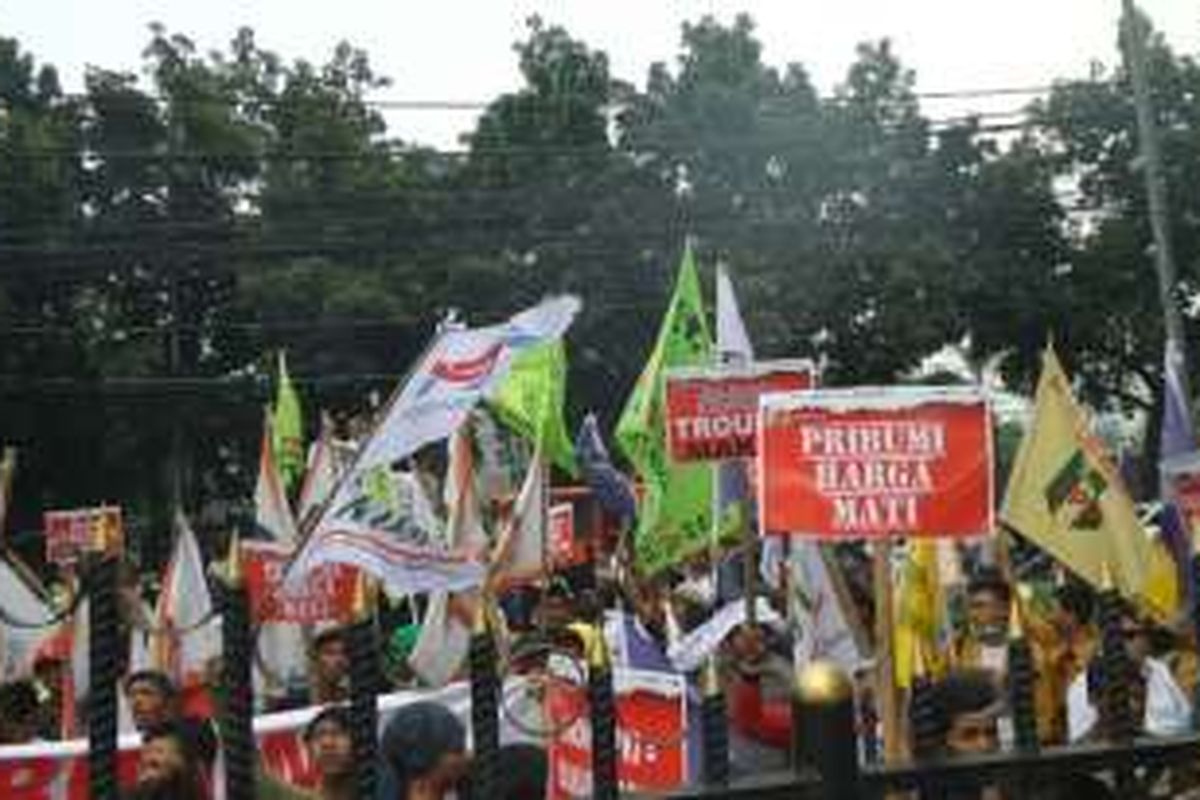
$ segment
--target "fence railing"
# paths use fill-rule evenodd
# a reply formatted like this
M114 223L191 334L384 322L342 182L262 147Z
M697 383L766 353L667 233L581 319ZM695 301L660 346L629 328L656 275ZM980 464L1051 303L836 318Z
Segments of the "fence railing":
M711 670L706 671L702 750L711 762L701 771L707 784L675 793L676 798L829 798L833 800L880 797L890 793L917 790L924 798L990 786L1008 788L1007 798L1031 796L1031 789L1051 788L1081 775L1107 774L1123 800L1148 796L1152 785L1162 783L1168 767L1184 775L1200 764L1200 733L1156 740L1133 739L1117 730L1115 742L1038 749L1036 741L1027 741L1012 752L951 759L922 759L914 763L862 764L856 731L854 692L847 677L829 664L809 666L797 679L793 719L792 771L730 781L728 765L728 723ZM120 645L116 621L117 568L114 555L100 555L92 561L85 586L91 599L90 785L93 798L116 797L116 652ZM226 679L242 691L220 719L226 764L234 767L227 795L230 800L250 800L255 790L251 766L257 756L250 728L248 652L252 634L245 586L235 578L224 593L224 636L235 657L226 661ZM493 782L497 776L498 725L503 688L491 632L482 614L471 643L472 727L485 782ZM617 797L617 762L612 673L603 650L589 652L588 703L593 736L594 798ZM380 685L368 669L379 642L369 618L358 622L353 639L356 668L352 683L352 707L360 713L363 731L375 730L371 714ZM1106 642L1105 684L1122 691L1121 641ZM363 773L375 769L374 742L361 741L359 765ZM1011 693L1029 693L1031 677L1010 681ZM1028 715L1032 704L1010 696L1010 708ZM373 787L375 775L360 774L358 786L365 791Z

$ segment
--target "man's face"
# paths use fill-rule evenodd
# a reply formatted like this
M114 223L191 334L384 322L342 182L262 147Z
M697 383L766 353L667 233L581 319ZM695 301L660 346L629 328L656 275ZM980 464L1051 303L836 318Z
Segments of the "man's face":
M131 714L136 727L142 730L168 722L172 716L170 698L163 693L161 688L148 681L136 681L129 686L127 691Z
M327 777L345 775L353 769L353 750L350 732L335 720L326 719L319 722L312 732L308 743L312 759L321 775Z
M155 784L164 783L184 772L185 760L177 739L170 736L160 736L150 740L142 746L138 767L138 784Z
M339 684L345 679L349 671L349 659L345 639L340 636L334 636L323 641L316 651L316 671L320 680L327 684Z
M998 736L995 716L988 712L971 712L953 716L946 738L947 749L951 755L974 755L992 752L998 748Z
M1127 652L1134 664L1141 665L1150 654L1150 638L1147 629L1135 619L1128 617L1123 617L1120 623L1121 632L1124 638Z
M977 636L986 641L992 642L998 639L1002 640L1006 632L1009 612L1006 603L995 591L989 589L973 592L968 599L968 614L971 627Z

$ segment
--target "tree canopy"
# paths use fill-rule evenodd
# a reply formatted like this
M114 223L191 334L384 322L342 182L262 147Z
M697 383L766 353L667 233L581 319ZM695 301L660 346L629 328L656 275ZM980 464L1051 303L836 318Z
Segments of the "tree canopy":
M515 49L523 85L491 101L457 151L408 144L373 101L388 85L364 52L344 42L320 65L262 50L250 30L238 30L226 50L204 54L185 36L152 26L140 76L93 68L80 94L64 93L53 68L0 37L0 387L0 437L23 448L13 526L36 529L42 508L120 501L146 530L164 530L172 503L211 509L249 497L273 350L286 347L308 408L355 409L396 382L446 309L459 309L472 321L492 321L557 290L578 292L586 309L570 340L572 416L591 408L611 423L650 346L685 238L690 237L703 265L730 264L757 348L765 355L815 357L828 384L890 383L948 344L964 344L976 362L997 358L1013 387L1031 387L1040 349L1051 336L1093 403L1153 410L1160 390L1162 335L1129 79L1121 68L1055 86L1016 130L994 130L978 119L936 120L922 110L914 76L888 41L865 43L836 90L822 95L801 64L767 65L750 17L724 25L708 17L683 25L679 51L637 83L612 75L606 54L536 17ZM1200 248L1200 65L1150 36L1150 76L1167 165L1180 278L1179 297L1193 335Z

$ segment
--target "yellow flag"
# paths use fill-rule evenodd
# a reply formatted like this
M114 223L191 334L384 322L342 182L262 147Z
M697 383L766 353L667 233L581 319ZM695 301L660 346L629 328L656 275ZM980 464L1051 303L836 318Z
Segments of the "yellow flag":
M1031 542L1037 544L1086 581L1099 586L1105 561L1122 595L1154 606L1147 594L1147 578L1152 546L1137 516L1132 499L1101 440L1092 431L1086 413L1076 404L1067 378L1052 348L1043 353L1043 365L1036 393L1033 419L1023 438L1010 477L1001 514L1003 521Z
M909 687L914 677L924 670L938 671L939 665L931 663L934 654L939 653L938 639L944 624L945 605L940 577L940 560L937 540L925 538L908 540L905 563L902 568L895 605L895 624L893 636L894 669L896 685L901 688ZM924 663L919 670L917 666L918 655Z

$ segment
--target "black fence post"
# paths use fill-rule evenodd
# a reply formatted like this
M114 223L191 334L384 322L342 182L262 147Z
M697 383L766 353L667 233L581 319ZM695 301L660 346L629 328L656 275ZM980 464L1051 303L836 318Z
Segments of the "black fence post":
M1105 735L1108 740L1120 744L1131 743L1135 732L1135 722L1132 718L1128 681L1131 676L1130 665L1121 624L1123 603L1117 591L1111 587L1111 580L1105 580L1106 586L1099 596L1102 630L1102 651L1101 655L1102 673L1102 705L1108 726Z
M379 723L377 697L381 682L378 639L375 618L374 592L365 573L360 572L355 593L354 618L347 631L350 662L350 714L352 722L351 738L354 757L356 796L360 798L372 798L376 796L378 769L378 749Z
M253 732L253 678L254 644L249 600L241 564L240 544L236 535L231 540L223 591L222 628L223 645L222 676L226 698L220 720L222 746L225 764L226 796L231 800L253 800L256 792L256 745Z
M619 793L619 778L617 768L617 745L616 738L617 726L614 681L607 646L599 629L593 627L591 639L587 644L588 678L588 693L592 739L593 798L600 800L617 800Z
M716 786L728 785L730 775L729 736L725 699L722 692L714 658L710 657L705 667L703 676L702 723L703 745L703 777L705 785Z
M106 530L104 520L98 520L94 553L88 554L89 567L85 574L85 589L88 599L89 690L87 699L88 743L88 777L89 797L93 800L117 800L119 793L117 775L119 654L118 585L118 558L115 552L115 532Z
M855 728L853 684L843 671L829 662L813 662L798 676L795 696L796 724L796 771L806 766L813 768L819 773L824 789L823 796L832 800L853 800L859 797L859 766Z
M498 786L499 758L499 682L497 668L497 651L488 620L484 597L480 597L475 616L469 652L472 734L474 749L474 759L477 766L474 772L476 784L472 788L472 797L494 797Z
M1019 600L1014 596L1009 629L1007 683L1014 735L1014 743L1017 750L1026 753L1036 753L1039 748L1034 692L1036 676L1031 647L1025 636L1020 617Z

